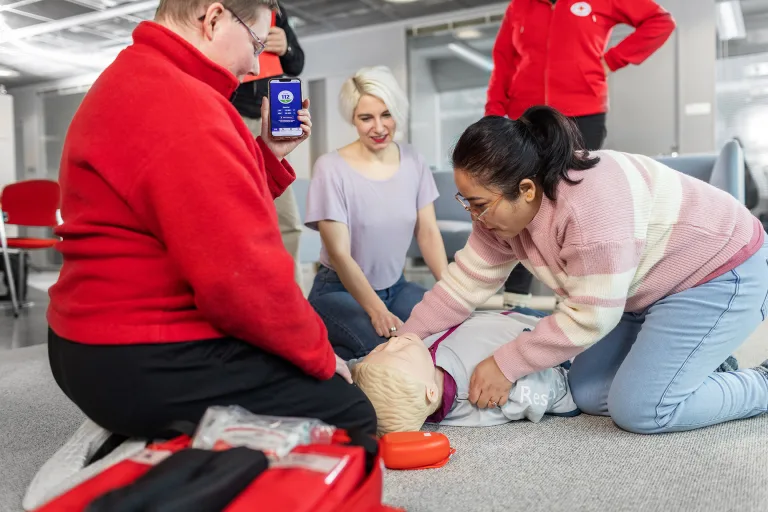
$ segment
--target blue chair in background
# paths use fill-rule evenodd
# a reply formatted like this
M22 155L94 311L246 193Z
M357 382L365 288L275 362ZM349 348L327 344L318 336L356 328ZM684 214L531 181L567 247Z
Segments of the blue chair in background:
M673 157L658 157L658 161L684 174L695 177L729 193L744 204L746 195L746 183L744 154L741 147L734 139L724 145L719 154L698 154Z

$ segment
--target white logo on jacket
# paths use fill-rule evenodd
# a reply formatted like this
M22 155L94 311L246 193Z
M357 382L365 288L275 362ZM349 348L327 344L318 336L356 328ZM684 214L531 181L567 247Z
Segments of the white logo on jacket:
M571 6L571 11L574 15L582 17L587 17L592 13L592 9L591 5L587 2L577 2Z

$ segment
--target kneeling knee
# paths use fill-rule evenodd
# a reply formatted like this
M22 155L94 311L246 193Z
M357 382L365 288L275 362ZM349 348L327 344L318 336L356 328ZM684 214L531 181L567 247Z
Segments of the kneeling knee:
M629 432L640 434L650 434L663 432L665 428L656 421L658 417L655 408L646 403L638 396L618 395L610 394L608 400L608 408L610 416L614 423L620 428Z
M605 393L603 384L592 381L579 379L571 379L569 373L569 382L573 399L580 410L584 413L592 415L607 415L607 410Z

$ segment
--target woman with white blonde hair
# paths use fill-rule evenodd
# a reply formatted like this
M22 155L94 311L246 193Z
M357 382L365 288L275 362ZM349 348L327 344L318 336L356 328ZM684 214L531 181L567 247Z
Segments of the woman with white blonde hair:
M411 146L394 141L407 123L408 100L388 67L378 66L361 69L345 82L340 92L339 105L341 114L357 129L359 139L344 147L322 156L316 162L308 196L306 226L319 231L322 239L321 265L309 296L309 301L325 322L332 345L339 356L346 359L361 357L395 334L426 291L423 287L406 281L403 275L407 251L414 235L423 256L435 279L439 280L447 265L447 258L436 220L433 203L438 194L433 177L423 158Z

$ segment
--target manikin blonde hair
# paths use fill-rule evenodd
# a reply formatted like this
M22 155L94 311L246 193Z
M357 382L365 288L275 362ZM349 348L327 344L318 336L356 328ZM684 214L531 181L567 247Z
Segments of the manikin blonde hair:
M366 395L374 407L376 413L378 425L378 435L381 436L391 432L416 431L420 430L425 421L441 404L441 400L436 400L431 404L427 399L427 384L419 381L404 371L385 365L360 362L352 370L353 381Z
M385 105L395 121L396 134L402 134L407 122L409 105L407 97L389 68L385 66L375 66L361 69L343 83L339 96L339 108L341 116L349 122L353 124L355 111L362 96L369 95L380 99Z

